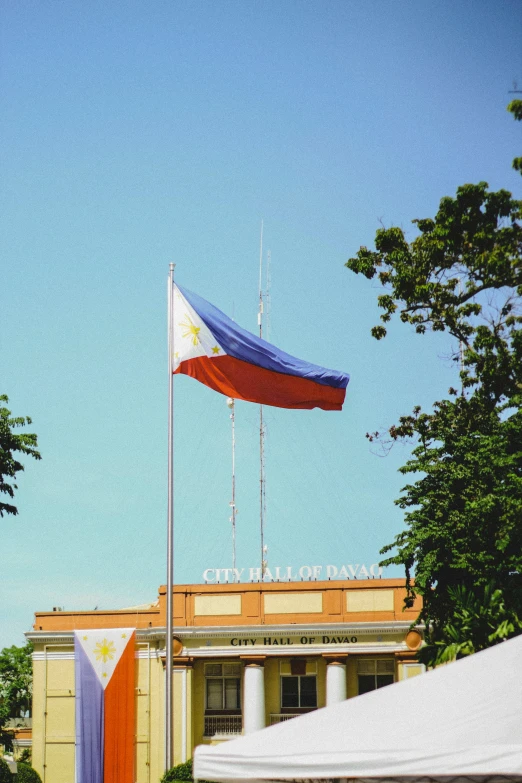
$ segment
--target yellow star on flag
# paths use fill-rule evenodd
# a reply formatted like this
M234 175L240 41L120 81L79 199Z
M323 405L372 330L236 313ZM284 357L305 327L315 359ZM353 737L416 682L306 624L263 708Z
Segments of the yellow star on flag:
M219 354L220 350L220 347L218 346L214 346L212 349L213 354Z
M186 321L178 323L185 330L181 333L183 338L189 338L194 346L198 346L199 339L198 335L201 330L201 328L195 325L189 315L185 314Z

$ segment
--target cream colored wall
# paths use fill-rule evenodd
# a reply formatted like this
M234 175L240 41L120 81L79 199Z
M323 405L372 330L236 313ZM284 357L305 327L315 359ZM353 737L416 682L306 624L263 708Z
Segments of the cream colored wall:
M33 765L42 778L43 783L75 783L75 715L74 660L59 659L46 661L36 660L33 665ZM164 669L153 645L150 651L150 658L138 658L136 670L136 783L157 783L163 773L164 763L163 729L164 723ZM51 648L48 652L74 652L72 647ZM138 649L146 654L148 646L139 644ZM189 729L187 737L187 745L193 741ZM36 652L44 652L43 646L37 647ZM190 694L187 699L187 706L190 710ZM190 745L187 758L191 757L192 749ZM179 708L176 704L176 715Z
M346 591L346 608L347 612L372 612L393 611L394 607L394 590L372 590L360 589L362 590Z
M242 595L216 595L212 596L198 595L194 597L194 612L195 616L218 616L241 615L242 607Z
M33 669L33 766L39 773L44 783L75 783L75 715L74 660L70 659L47 660L35 661ZM47 648L48 654L59 653L73 654L73 646L63 646L59 647L52 645ZM40 646L36 651L44 653L44 647Z
M44 748L44 713L45 709L44 700L44 687L43 687L45 663L42 661L33 661L33 689L32 712L32 765L38 772L43 780Z
M150 738L152 733L151 720L152 682L152 662L150 658L149 648L147 644L138 644L138 650L142 653L149 654L147 658L139 658L137 663L135 680L136 698L136 737L135 762L136 780L140 783L150 783Z
M164 767L164 731L165 709L165 671L162 662L159 658L151 658L151 694L150 707L151 711L150 718L151 733L150 738L150 779L151 783L157 783L160 779L163 773ZM141 779L137 783L142 783Z
M323 593L307 593L303 594L294 592L295 593L269 593L264 596L264 610L265 614L283 614L306 613L321 613L323 610Z

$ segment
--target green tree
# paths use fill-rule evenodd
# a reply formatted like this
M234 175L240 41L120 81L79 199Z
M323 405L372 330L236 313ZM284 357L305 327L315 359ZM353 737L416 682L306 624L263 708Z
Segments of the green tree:
M42 783L41 777L37 771L33 769L30 765L23 762L18 762L17 767L17 783Z
M505 191L490 192L486 182L459 187L455 198L442 198L436 217L414 221L419 235L409 243L400 228L378 229L373 251L363 247L346 264L350 270L380 282L385 291L378 296L382 322L371 330L376 339L384 338L387 324L395 314L421 334L429 330L449 332L460 345L453 358L461 363L461 390L450 389L449 398L435 403L430 413L417 408L384 433L372 433L368 437L390 445L397 440L414 440L412 456L400 471L406 475L415 474L418 480L406 485L396 503L405 510L406 529L380 552L390 554L382 565L400 564L405 567L410 600L417 593L423 596L423 609L417 621L426 623L427 645L420 654L430 665L455 653L459 628L463 635L459 655L483 648L522 631L522 450L522 226L522 204ZM480 622L459 625L457 611L465 594L468 608L480 605L488 589L490 630L486 635Z
M518 99L515 99L508 104L507 110L513 114L514 118L518 121L522 121L522 100ZM512 166L515 170L522 172L522 157L516 157L513 161Z
M0 732L8 720L21 718L31 709L32 691L32 658L33 646L31 642L27 642L23 647L12 646L4 649L0 652Z
M32 424L30 417L12 417L11 412L2 403L8 404L8 397L0 394L0 492L5 494L13 500L17 486L13 481L18 473L24 470L24 465L17 459L17 453L28 455L39 460L41 456L37 449L37 435L29 433L16 433L15 429ZM18 512L16 506L0 501L0 517L9 514L16 515Z
M5 761L0 757L0 783L12 783L13 778L13 774L11 772L9 767Z

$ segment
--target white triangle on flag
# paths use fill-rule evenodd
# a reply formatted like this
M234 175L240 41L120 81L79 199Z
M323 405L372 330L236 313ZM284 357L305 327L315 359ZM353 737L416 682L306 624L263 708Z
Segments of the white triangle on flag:
M106 688L125 649L135 630L134 628L118 628L116 629L103 629L79 631L75 631L75 637L82 647L104 689Z
M216 358L227 354L207 326L182 294L178 287L174 284L174 296L172 326L173 342L172 371L175 371L181 362L194 358L205 356L209 358Z

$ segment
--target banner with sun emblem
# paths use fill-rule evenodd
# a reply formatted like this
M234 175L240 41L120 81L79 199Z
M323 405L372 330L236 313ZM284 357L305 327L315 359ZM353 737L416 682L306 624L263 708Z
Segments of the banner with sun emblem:
M342 409L349 377L347 373L327 369L296 358L243 329L213 305L192 292L174 285L173 317L171 326L173 342L172 372L191 376L205 385L229 397L282 408L338 410Z
M76 740L76 757L77 783L134 783L135 689L135 628L119 628L119 629L75 631Z

